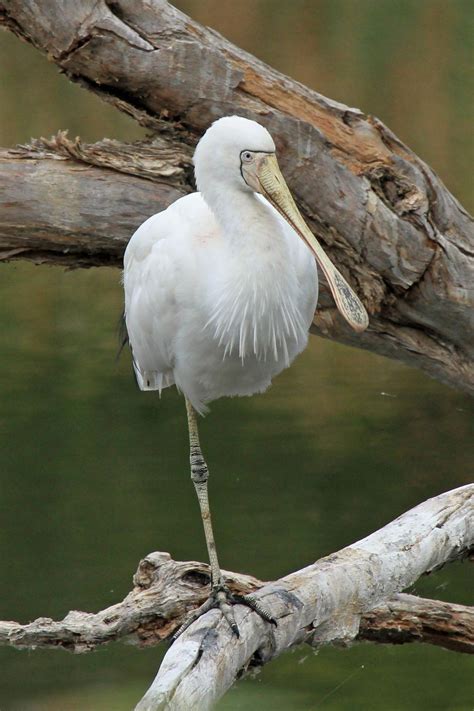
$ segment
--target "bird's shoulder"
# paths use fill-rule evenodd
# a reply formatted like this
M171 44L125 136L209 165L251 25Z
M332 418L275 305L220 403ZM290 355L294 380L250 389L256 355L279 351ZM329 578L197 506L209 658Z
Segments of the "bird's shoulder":
M150 217L138 227L129 242L125 253L124 262L125 269L129 267L132 261L139 262L144 260L155 250L161 252L168 250L178 249L183 242L193 241L197 243L204 243L219 236L220 230L213 214L202 197L200 193L196 192L185 196L172 203L168 208Z

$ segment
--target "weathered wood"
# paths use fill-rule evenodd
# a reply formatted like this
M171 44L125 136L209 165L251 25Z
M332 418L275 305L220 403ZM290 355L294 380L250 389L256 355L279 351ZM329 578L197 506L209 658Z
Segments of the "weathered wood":
M217 701L249 665L265 663L293 645L306 641L316 647L329 643L349 643L357 637L362 616L414 582L422 575L467 554L474 544L474 485L468 485L428 500L366 538L297 572L291 574L258 590L255 595L278 622L276 629L243 606L237 606L235 611L241 639L236 638L217 609L207 613L182 634L169 650L151 687L137 707L137 711L208 709Z
M170 649L151 691L138 709L171 708L207 708L248 665L263 664L289 647L305 642L315 647L334 642L346 644L354 640L390 643L425 642L468 653L474 653L474 608L396 594L424 574L448 562L465 556L474 545L474 484L434 497L365 539L275 582L264 583L250 576L225 572L226 582L233 591L241 593L258 590L257 595L278 620L278 627L269 626L246 608L238 606L236 612L241 638L233 637L227 625L221 623L219 611L212 611L192 626ZM21 648L59 648L81 653L113 641L124 640L143 646L156 645L179 627L188 611L202 603L209 593L209 566L196 562L176 562L166 553L152 553L141 562L134 578L134 588L123 601L94 614L72 610L61 622L42 617L28 624L0 621L0 643Z
M169 145L135 145L130 157L131 147L110 140L90 146L68 140L61 134L52 141L36 141L32 146L0 151L0 204L4 210L0 228L0 260L20 258L37 262L80 266L121 265L124 250L130 236L146 215L159 211L187 192L184 175L189 168L190 159L182 149L170 156ZM155 183L143 178L151 174Z
M167 638L180 626L188 609L199 605L209 596L209 565L195 561L175 562L167 552L154 552L141 561L133 579L134 588L122 601L94 614L72 610L63 620L57 621L42 617L28 624L13 622L0 622L0 645L9 645L18 648L50 648L63 649L77 653L87 652L113 641L124 640L142 647L155 645ZM228 585L235 592L244 594L265 584L251 576L223 571Z
M137 707L137 711L154 711L158 709L208 709L230 687L241 672L251 664L263 664L295 644L308 641L315 646L330 643L348 643L357 637L362 615L413 583L419 576L467 553L474 544L474 484L438 496L421 504L378 531L354 544L274 583L269 583L254 594L279 623L276 628L241 606L236 607L236 617L241 637L237 640L217 610L210 611L182 634L169 650L151 687Z
M315 330L323 335L405 361L452 385L474 392L474 315L472 285L474 278L474 241L471 219L430 169L377 119L328 99L287 78L184 15L163 0L81 0L68 6L67 14L58 0L39 5L31 0L0 0L0 22L47 54L71 78L135 118L189 158L189 149L213 119L234 112L259 120L269 128L276 140L284 171L309 224L362 297L371 317L371 327L361 336L354 337L332 307L328 296L322 296L323 309L315 319ZM101 200L79 190L76 203L64 205L63 219L75 225L80 239L94 246L94 227L86 218L82 226L78 206L95 211L98 226L110 223L109 236L121 235L110 243L111 260L116 261L128 228L171 201L176 176L163 176L150 211L146 202L128 203L129 219L123 220L123 207L115 201L124 185L119 176L119 188L102 195ZM24 231L20 210L15 218L6 200L0 207L0 222L8 227L0 232L0 249L7 254L21 249L30 230ZM32 230L38 239L44 238L44 245L11 256L51 258L61 249L54 251L51 231ZM54 189L43 194L43 211L56 214L59 195ZM30 172L15 168L20 190L29 195ZM89 152L77 150L73 157L95 163ZM80 254L71 228L69 262L76 250ZM191 189L189 170L184 176L183 190ZM0 174L0 190L5 183L5 173ZM97 263L106 260L106 248ZM79 263L93 263L81 257Z
M406 594L398 594L383 604L366 613L362 616L358 635L356 639L382 643L401 644L420 642L437 645L454 651L474 654L474 608L435 600L429 600Z
M70 611L63 620L57 621L43 617L26 624L10 621L0 621L0 645L11 646L20 649L61 649L79 654L88 652L111 642L123 641L141 647L154 646L167 639L182 623L188 610L203 604L209 593L210 569L208 564L192 561L174 561L168 552L153 552L141 561L134 577L134 588L123 600L97 613ZM398 594L362 615L356 641L368 641L386 644L427 643L464 653L474 653L474 608L405 594ZM233 592L240 594L252 592L268 584L250 575L223 571L226 583ZM314 643L314 638L309 635L303 642Z

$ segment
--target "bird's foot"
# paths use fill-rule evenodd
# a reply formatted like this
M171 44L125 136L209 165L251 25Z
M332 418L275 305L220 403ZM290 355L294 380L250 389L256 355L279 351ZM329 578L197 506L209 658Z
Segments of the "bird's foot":
M259 615L265 621L277 626L277 622L253 594L241 595L232 593L226 585L222 584L213 585L209 598L198 608L189 614L185 621L171 637L171 642L173 642L195 621L210 610L216 608L220 609L224 617L228 623L233 633L240 638L239 630L234 616L233 605L240 604L247 606Z

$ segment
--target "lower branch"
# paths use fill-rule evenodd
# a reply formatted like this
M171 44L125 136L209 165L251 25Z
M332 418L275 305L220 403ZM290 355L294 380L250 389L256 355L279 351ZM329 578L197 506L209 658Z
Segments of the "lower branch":
M276 629L242 606L237 606L236 615L241 637L236 639L215 609L193 624L171 647L152 686L138 706L139 711L162 709L206 709L225 692L246 668L265 663L290 647L305 642L317 647L330 643L348 643L361 640L383 643L425 642L461 652L474 653L474 608L398 594L425 573L432 571L451 561L467 556L474 546L474 483L443 494L423 503L365 539L275 582L265 583L247 575L224 572L230 590L243 594L253 591L279 621ZM125 640L141 646L155 645L172 634L190 610L201 604L209 595L209 566L196 562L176 562L166 553L153 553L142 560L134 577L134 588L123 601L95 614L71 611L61 622L42 617L25 626L16 622L0 622L0 644L32 649L37 647L60 648L83 653L110 641Z
M241 606L236 606L235 615L241 638L236 638L218 611L212 610L194 623L169 649L149 690L137 706L135 711L210 709L249 666L264 664L292 646L306 641L317 647L330 643L349 643L358 637L362 616L412 584L423 574L434 570L453 560L466 556L474 545L474 484L453 490L424 502L366 538L342 550L260 589L254 595L278 622L276 628Z
M361 619L359 633L356 639L380 643L401 644L419 642L440 646L453 651L474 654L474 608L450 603L419 598L411 595L397 594L383 604L364 614Z
M71 611L63 620L57 621L43 617L27 624L10 621L0 621L0 645L11 646L21 649L61 649L77 653L84 653L111 642L122 641L141 647L154 646L167 638L181 625L189 608L199 607L209 594L210 569L206 563L174 561L167 552L153 552L141 561L134 577L135 587L123 601L97 613ZM464 653L474 653L474 608L405 594L398 594L361 616L359 632L355 640L388 644L427 643ZM251 576L223 571L226 583L233 592L244 594L257 590L267 584ZM309 634L303 641L314 646L315 638Z

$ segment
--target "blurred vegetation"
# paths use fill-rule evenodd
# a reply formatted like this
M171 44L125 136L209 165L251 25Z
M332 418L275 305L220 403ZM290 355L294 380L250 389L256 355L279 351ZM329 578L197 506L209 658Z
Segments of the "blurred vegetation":
M187 437L183 401L171 390L160 399L136 391L127 354L115 365L116 329L122 301L119 272L107 269L73 272L18 263L0 266L0 516L1 593L0 618L28 620L40 615L63 616L70 608L96 610L126 595L138 560L153 549L168 550L178 559L206 559L197 505L188 474ZM309 348L263 397L217 401L202 426L202 442L211 467L211 496L223 566L272 578L296 569L375 530L421 500L471 480L474 450L473 401L413 370L375 355L312 338ZM471 2L426 0L322 0L285 2L249 0L240 3L188 0L178 6L254 54L324 94L378 116L435 168L464 204L470 205L471 140L469 79L469 21L473 15ZM317 655L304 649L284 656L238 686L218 705L223 711L265 709L471 710L473 693L467 658L440 650L420 647L385 648L362 645L349 650L325 649ZM0 704L2 711L85 710L121 711L130 708L151 681L164 650L145 650L118 645L79 658L56 651L30 653L1 649ZM0 144L8 145L66 128L90 141L108 136L130 141L144 134L130 120L72 84L32 48L5 33L0 35ZM472 579L466 565L458 563L418 582L415 593L472 604Z

